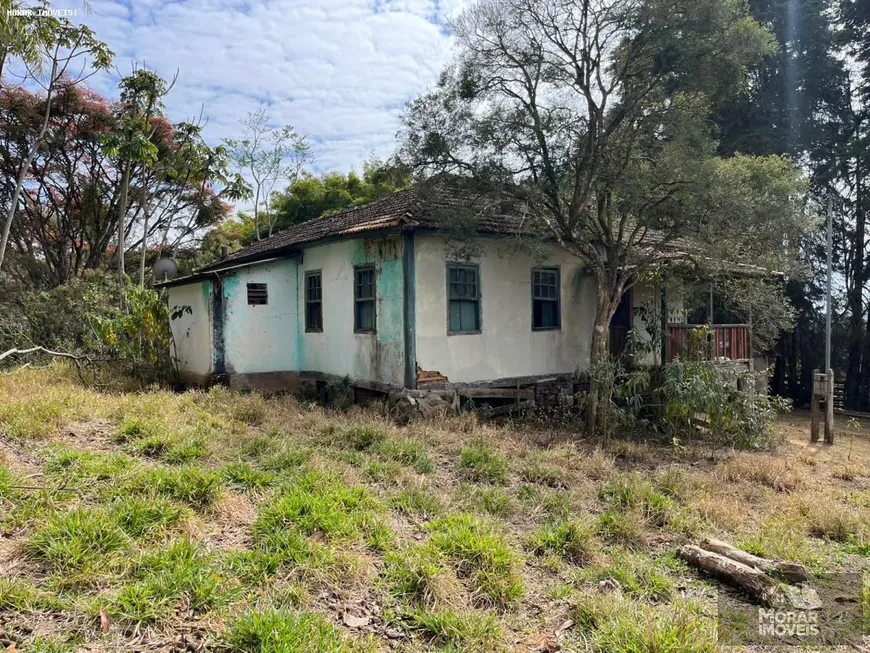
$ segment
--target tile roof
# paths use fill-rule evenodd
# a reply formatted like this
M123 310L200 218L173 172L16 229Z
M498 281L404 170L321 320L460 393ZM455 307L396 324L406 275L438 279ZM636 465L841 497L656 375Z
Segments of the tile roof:
M406 227L439 229L462 211L471 211L474 217L474 230L481 233L506 234L533 233L532 220L506 204L497 205L480 193L455 188L415 186L374 202L317 218L291 227L236 251L222 259L202 268L199 272L214 270L235 264L275 256L292 251L295 247L333 238Z

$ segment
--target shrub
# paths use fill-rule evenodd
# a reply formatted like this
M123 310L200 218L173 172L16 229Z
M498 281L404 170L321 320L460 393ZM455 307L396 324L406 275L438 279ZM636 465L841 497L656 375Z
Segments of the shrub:
M508 480L508 461L493 448L490 444L478 441L468 445L460 451L459 464L460 470L467 479L476 482L485 482L503 484Z
M248 611L231 623L225 637L227 646L232 650L253 653L295 653L303 651L314 653L339 653L350 652L352 648L349 641L319 615L285 609L268 608Z
M678 359L664 366L663 375L664 381L660 389L665 407L665 425L670 432L676 435L690 436L695 433L693 419L697 415L705 415L714 447L728 445L743 449L768 447L772 442L771 425L778 411L788 409L788 404L780 398L754 390L763 378L754 372L740 372L711 360L682 360ZM705 337L700 332L695 338Z

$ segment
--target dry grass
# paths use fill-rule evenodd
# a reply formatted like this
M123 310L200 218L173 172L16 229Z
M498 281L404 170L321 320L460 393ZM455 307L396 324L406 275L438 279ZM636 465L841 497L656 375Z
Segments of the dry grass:
M237 650L548 650L647 651L717 650L710 619L716 608L707 582L675 561L674 552L684 542L712 534L759 554L801 561L818 572L862 569L870 552L870 433L863 430L831 447L809 444L806 417L789 416L777 424L784 443L775 453L721 453L715 462L694 454L692 443L679 448L623 440L606 449L567 433L480 422L470 413L397 428L374 410L331 411L284 396L237 395L223 388L177 393L156 389L140 393L99 392L81 387L68 369L56 367L0 373L0 641L28 651L125 650L146 643L149 650L171 650L198 643ZM109 634L99 633L99 610L110 615Z

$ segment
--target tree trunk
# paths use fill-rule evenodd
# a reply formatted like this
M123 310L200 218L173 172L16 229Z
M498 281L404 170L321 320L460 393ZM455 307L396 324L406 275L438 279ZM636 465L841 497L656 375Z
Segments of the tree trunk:
M719 554L748 566L756 568L772 576L793 584L802 583L808 580L807 570L802 566L794 563L770 560L756 556L736 548L725 542L712 538L705 538L702 542L702 547L707 550Z
M612 300L612 296L621 296L621 292L613 292L606 280L596 279L596 308L590 350L590 383L586 409L587 413L587 434L592 438L598 425L600 404L602 399L601 392L596 376L596 370L599 365L607 360L609 356L608 348L610 323L618 303Z
M145 264L147 252L147 242L149 222L149 211L146 200L144 215L143 235L142 239L139 278L139 285L144 288L145 284L145 274L146 264Z
M855 238L853 243L852 288L848 301L850 314L848 358L845 380L846 407L855 410L862 409L860 395L862 381L866 374L863 368L866 364L862 359L864 352L864 327L863 320L864 314L863 297L865 282L865 258L864 251L865 229L865 215L861 205L861 167L859 158L855 167L856 181Z
M127 207L128 192L131 170L131 166L129 161L125 162L120 191L118 209L118 223L117 246L119 282L121 290L121 301L123 307L123 291L125 280L125 267L124 263L125 241L125 222Z
M777 582L769 576L760 570L741 563L719 554L708 551L693 545L686 545L679 551L679 555L690 565L708 572L728 584L739 588L743 590L767 607L771 607L781 602L781 595Z

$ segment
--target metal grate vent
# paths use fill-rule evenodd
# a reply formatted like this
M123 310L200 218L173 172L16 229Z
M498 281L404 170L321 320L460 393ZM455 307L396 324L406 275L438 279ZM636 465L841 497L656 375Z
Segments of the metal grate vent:
M267 283L247 283L247 303L250 305L268 305Z

